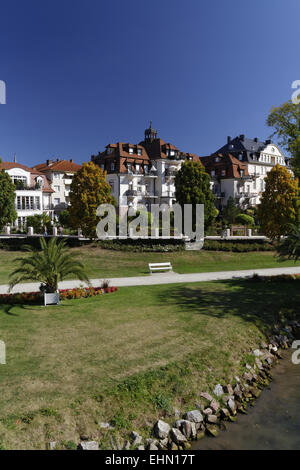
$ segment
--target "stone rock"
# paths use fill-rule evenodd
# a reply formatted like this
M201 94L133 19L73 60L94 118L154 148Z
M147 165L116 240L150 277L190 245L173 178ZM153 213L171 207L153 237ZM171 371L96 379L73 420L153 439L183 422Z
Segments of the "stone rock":
M247 382L251 382L253 378L252 374L251 374L247 372L245 372L243 376L244 378Z
M214 389L214 394L219 397L220 396L224 394L224 392L223 387L219 384L217 384Z
M181 420L177 420L174 424L173 427L179 429L181 428L182 424L185 420L183 419L179 419Z
M55 450L56 446L57 446L57 442L55 441L50 441L48 446L49 448L49 450Z
M100 422L99 427L100 425L100 428L109 430L113 430L114 428L110 423Z
M162 439L159 444L164 447L167 447L168 443L168 438L164 438L166 439Z
M203 417L200 411L198 410L193 410L186 413L185 412L184 419L195 423L199 423L203 422Z
M210 408L215 412L217 412L220 407L219 403L215 400L212 400L211 404L210 402Z
M200 395L201 397L209 401L210 403L213 399L213 397L209 394L205 392L201 392Z
M262 353L261 352L259 349L257 349L253 351L254 356L259 357L260 357Z
M162 439L167 438L171 428L169 424L161 420L159 420L155 425L154 429L154 433L157 438Z
M235 376L235 381L236 379L237 383L240 383L240 378L237 376Z
M261 341L260 347L263 349L267 348L267 344L263 341Z
M190 421L187 420L183 420L181 427L181 431L186 438L189 439L191 438L192 432L192 424L195 426L195 423L192 423Z
M123 446L123 450L130 450L130 442L127 440L126 439Z
M145 447L142 445L141 445L137 447L137 450L145 450Z
M229 394L229 395L233 395L233 389L231 385L232 384L227 384L225 387L225 392Z
M207 418L207 422L212 424L216 424L218 421L218 417L215 415L209 415Z
M94 441L83 441L82 443L81 441L78 447L79 450L99 450L99 446L98 442Z
M171 433L171 438L173 442L178 445L182 445L182 443L187 442L187 441L186 437L182 434L180 430L176 428L172 428Z
M263 368L262 362L259 360L261 359L255 358L255 362L259 370L262 370Z
M229 399L227 404L233 414L236 410L236 405L234 400L230 399Z
M204 415L207 416L211 415L213 412L214 411L210 408L206 408L203 412Z
M214 426L212 425L208 425L206 428L207 433L211 436L213 437L217 437L218 433L218 429Z
M148 448L148 450L151 450L149 451L154 450L159 450L157 446L155 444L151 443Z
M133 446L138 445L142 443L142 436L140 436L137 432L133 431L131 433L132 444Z
M230 415L229 411L227 410L229 409L223 408L221 409L221 413L224 418L228 418Z

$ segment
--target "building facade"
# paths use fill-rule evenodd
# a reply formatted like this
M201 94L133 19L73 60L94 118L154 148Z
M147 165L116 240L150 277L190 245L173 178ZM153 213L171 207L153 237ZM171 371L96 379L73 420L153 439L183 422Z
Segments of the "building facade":
M16 188L15 208L17 213L17 218L14 224L15 227L20 229L26 227L27 221L27 217L39 214L47 213L53 221L54 214L52 200L52 196L53 192L45 175L24 165L19 164L15 162L2 162L0 165L0 171L4 169L10 176Z
M123 143L120 142L107 145L104 151L92 156L91 160L101 168L108 173L106 178L112 189L112 194L118 202L119 213L121 214L129 207L134 207L135 209L142 204L150 210L151 204L166 204L171 207L175 200L175 176L177 171L185 160L190 160L199 161L199 157L193 154L180 151L177 147L172 144L168 143L157 137L157 133L150 122L150 127L145 130L144 139L139 144Z
M227 138L227 143L210 156L202 157L200 159L211 177L212 189L216 196L217 200L217 206L220 208L225 206L230 196L234 199L236 204L243 208L256 205L260 203L261 196L265 189L265 179L268 173L274 166L278 164L285 167L292 173L289 162L277 145L273 144L271 140L259 141L258 138L250 139L245 137L245 135L241 135L233 139L230 137Z
M59 214L60 211L67 208L70 202L69 201L70 186L72 182L73 177L76 172L80 170L81 165L75 164L73 160L58 160L48 160L44 163L36 165L33 169L36 170L45 175L53 191L52 196L52 202L55 214Z

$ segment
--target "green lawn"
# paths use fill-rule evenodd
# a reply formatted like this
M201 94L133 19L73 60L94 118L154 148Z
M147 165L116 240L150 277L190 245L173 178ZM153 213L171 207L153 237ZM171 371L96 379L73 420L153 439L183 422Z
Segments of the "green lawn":
M86 265L88 274L92 278L126 277L131 276L148 275L148 262L157 262L170 261L175 272L180 273L207 272L245 269L274 268L272 267L296 266L293 261L280 262L275 258L274 253L268 252L235 253L225 252L208 252L210 251L190 252L186 251L170 253L139 253L104 250L97 247L89 246L88 247L74 248L71 250L79 255L79 259ZM0 250L0 284L8 283L8 276L14 266L13 260L18 256L25 256L24 252L12 252ZM300 266L300 261L296 265Z
M210 390L217 382L228 383L241 369L241 361L250 361L248 353L258 345L265 332L287 312L298 310L300 295L298 283L268 284L245 281L228 281L223 282L153 286L121 289L116 293L88 299L65 301L59 307L0 306L0 339L5 341L7 349L7 365L0 365L1 394L0 399L0 448L44 448L48 440L57 440L63 446L67 442L77 442L82 434L99 440L104 448L110 446L107 433L100 430L99 422L112 420L121 436L126 437L128 431L135 429L148 436L152 425L159 416L165 416L165 420L173 421L173 406L183 411L193 408L201 390Z

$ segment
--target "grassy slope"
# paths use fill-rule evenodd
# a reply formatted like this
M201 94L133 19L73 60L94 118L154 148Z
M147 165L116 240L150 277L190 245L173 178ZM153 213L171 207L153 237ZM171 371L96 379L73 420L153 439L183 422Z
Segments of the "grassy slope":
M86 265L88 274L92 278L122 277L144 275L148 274L148 262L156 262L171 261L175 272L182 273L203 272L261 268L266 268L290 266L296 265L291 261L280 262L275 258L273 253L268 252L238 253L216 252L209 252L205 251L195 252L159 253L141 253L123 252L104 250L90 246L72 249L72 251L79 255L79 259ZM18 256L24 256L24 253L8 252L0 249L0 284L8 283L8 274L12 271L14 265L13 260Z
M99 422L113 419L119 432L125 436L127 431L135 428L149 436L149 423L154 423L156 417L171 414L174 405L183 411L195 405L200 390L210 390L215 383L227 383L240 369L240 358L250 361L247 352L257 345L265 330L286 310L298 308L300 296L297 284L266 284L243 281L130 288L123 288L117 292L100 298L66 301L61 306L44 308L36 307L0 306L0 336L7 344L7 365L0 365L1 394L0 399L0 439L7 448L43 448L48 440L77 441L81 433L100 440L104 447L109 445L105 432L99 430Z

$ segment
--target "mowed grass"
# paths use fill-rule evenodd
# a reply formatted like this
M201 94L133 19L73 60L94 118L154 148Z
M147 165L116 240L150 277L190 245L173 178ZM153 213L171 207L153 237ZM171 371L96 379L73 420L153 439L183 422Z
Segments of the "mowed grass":
M170 261L175 272L180 273L209 272L233 270L268 268L294 266L300 266L300 261L296 264L292 261L287 261L281 262L275 257L275 253L269 252L258 252L242 253L198 251L191 252L187 251L168 253L139 253L105 250L92 245L84 247L72 248L72 252L77 255L79 260L85 264L88 275L92 278L103 278L149 275L148 263ZM0 250L0 284L4 284L8 283L8 276L15 266L14 259L19 256L23 257L27 254L23 252L12 252Z
M261 338L286 313L297 312L300 294L296 283L268 284L245 281L223 282L168 285L131 288L122 288L115 293L88 299L65 301L58 307L0 306L0 339L5 341L7 349L7 365L0 365L0 447L17 449L44 448L49 440L55 440L62 444L78 442L81 434L99 440L103 449L111 446L107 432L100 429L100 422L111 421L115 426L115 433L127 438L133 428L148 437L156 418L162 417L172 423L175 406L183 412L195 407L195 401L199 402L199 391L210 391L216 383L229 383L241 370L241 362L250 361L249 352L258 345Z

